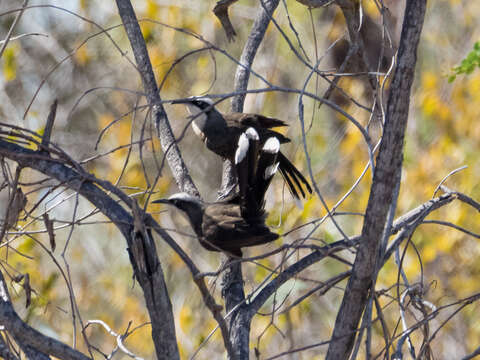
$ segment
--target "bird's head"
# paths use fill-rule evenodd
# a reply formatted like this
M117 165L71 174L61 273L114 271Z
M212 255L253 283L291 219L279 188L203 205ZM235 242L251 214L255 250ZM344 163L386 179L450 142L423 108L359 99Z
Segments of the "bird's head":
M172 101L172 104L185 104L189 113L193 119L192 123L192 127L196 135L205 141L206 134L204 133L213 127L219 129L225 127L225 121L220 113L214 106L214 101L209 97L204 96L200 97L196 96Z
M187 193L183 192L181 193L177 193L172 195L166 199L160 199L152 201L152 203L162 203L172 205L188 213L189 209L194 208L202 208L202 203L199 199L192 196Z
M171 195L168 199L160 199L152 201L152 203L162 203L175 206L178 209L184 212L187 216L193 228L198 235L201 236L201 229L202 217L204 209L204 205L201 200L190 195L186 193L182 192Z
M206 96L191 96L190 98L174 100L170 103L175 104L182 104L186 105L189 112L192 116L194 116L202 112L204 113L214 109L214 101L210 98Z
M203 140L205 139L205 128L207 125L207 121L209 121L211 117L212 113L216 113L217 111L213 105L213 100L206 96L192 96L186 99L181 99L172 101L172 104L185 104L189 113L193 119L192 124L193 131L195 131L195 134Z

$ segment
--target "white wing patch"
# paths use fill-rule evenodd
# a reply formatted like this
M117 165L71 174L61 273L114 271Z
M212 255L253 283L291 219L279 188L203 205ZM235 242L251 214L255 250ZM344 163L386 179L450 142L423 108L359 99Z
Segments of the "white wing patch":
M276 163L269 166L265 169L264 178L266 180L267 180L273 176L276 172L278 168L279 164L279 162Z
M235 164L239 164L245 157L248 151L249 146L249 142L247 136L243 132L240 137L238 142L238 146L235 155Z
M268 138L264 145L262 150L266 152L274 154L274 153L278 153L280 148L280 144L279 140L275 137L272 137Z
M255 140L259 140L259 136L257 131L252 127L249 127L246 131L245 133L248 139Z

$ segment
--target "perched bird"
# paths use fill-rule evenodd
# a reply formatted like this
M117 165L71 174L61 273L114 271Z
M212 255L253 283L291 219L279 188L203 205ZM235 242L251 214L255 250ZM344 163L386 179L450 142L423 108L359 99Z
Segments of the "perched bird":
M192 227L198 237L200 244L206 249L212 251L223 251L232 255L240 257L242 256L241 248L265 244L275 240L279 237L278 234L271 232L264 222L265 215L248 218L243 218L241 208L238 202L238 197L226 201L211 203L206 203L186 193L178 193L171 196L167 199L161 199L153 201L155 203L164 203L172 205L185 212Z
M234 163L239 174L239 192L222 201L211 203L206 203L185 193L177 193L166 199L156 200L152 203L164 203L172 205L185 213L202 246L211 251L222 251L238 257L242 256L241 248L254 246L268 243L277 239L278 235L270 231L264 222L266 217L264 206L265 193L272 178L278 166L277 158L280 144L277 138L273 137L266 140L264 146L259 150L259 136L253 128L249 128L239 138L235 152Z
M275 127L280 127L289 126L284 121L277 119L264 116L259 114L233 113L221 114L213 105L212 99L205 97L193 97L183 100L178 100L172 101L172 104L185 104L193 118L192 123L192 127L196 135L200 137L205 143L208 149L220 156L234 163L237 146L240 136L250 127L256 131L259 137L259 146L263 146L267 140L272 137L277 138L280 143L285 143L290 142L290 139L279 133L271 129ZM299 192L305 199L306 195L304 188L310 193L312 192L311 186L305 178L295 166L279 151L277 156L279 165L279 169L292 194L296 199L300 198Z

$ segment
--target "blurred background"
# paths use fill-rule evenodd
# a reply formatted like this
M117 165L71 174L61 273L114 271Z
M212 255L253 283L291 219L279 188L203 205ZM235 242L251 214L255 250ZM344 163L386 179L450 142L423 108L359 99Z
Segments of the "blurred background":
M12 36L24 35L9 42L0 61L0 121L42 133L51 103L57 98L59 103L52 141L96 176L119 185L143 204L148 191L154 190L153 198L165 197L178 191L167 166L155 183L162 155L145 103L141 81L134 65L133 55L113 1L68 0L47 2L31 0ZM125 341L130 350L147 359L153 356L148 320L141 293L133 280L125 243L119 232L85 200L77 198L75 192L31 183L44 177L24 169L21 179L30 206L43 197L39 207L8 234L9 245L0 249L1 270L13 276L28 273L34 294L31 306L24 308L25 295L20 285L12 283L10 291L20 314L37 329L71 344L74 333L68 287L57 266L37 242L48 243L43 224L36 216L46 211L55 222L57 247L54 254L70 279L82 321L101 318L120 334L130 327L142 326ZM447 78L480 38L480 1L440 0L429 2L419 50L404 157L404 168L397 217L431 198L440 180L457 167L469 166L448 179L445 185L480 200L480 70L451 82ZM230 8L231 19L238 36L230 43L212 11L216 1L149 0L132 2L140 22L163 100L206 94L232 93L237 62L259 8L258 1L242 0ZM253 69L272 84L285 88L302 89L310 73L305 61L328 74L334 73L342 56L342 40L347 30L342 16L334 6L310 10L296 1L283 1L275 13L276 21L304 60L295 55L281 33L271 23L254 62ZM296 306L288 308L298 298L317 285L348 268L335 260L324 260L287 283L253 320L251 342L265 357L329 339L345 283L322 296L314 294ZM423 279L429 290L424 298L438 307L475 293L479 288L480 271L478 239L448 227L425 223L411 238L421 256L421 263L412 247L408 247L403 264L411 284ZM306 138L314 181L331 209L363 173L369 156L361 134L346 118L304 96ZM182 359L189 357L217 325L206 309L185 265L160 239L158 249L173 304ZM290 233L274 243L246 251L250 257L305 237L317 244L341 239L330 221L314 226L327 213L316 195L309 198L299 209L278 175L267 195L268 224L279 234ZM208 151L187 125L187 113L181 105L164 105L177 137L185 161L204 199L214 202L221 179L221 160ZM244 111L280 118L291 124L286 133L293 141L283 150L305 174L309 174L302 141L297 94L276 91L247 95ZM439 358L452 359L476 349L480 335L477 304L473 303L456 316L437 335L432 344ZM204 272L218 270L222 258L201 248L195 239L182 233L193 234L180 215L159 205L147 205ZM372 176L369 170L355 189L336 210L347 213L336 219L348 235L359 234ZM428 218L454 223L479 234L479 214L455 201ZM257 288L282 260L282 254L243 266L247 292ZM370 130L373 139L378 141L379 127L365 109L334 92L331 99ZM338 84L361 105L371 108L368 82L363 77L345 76ZM22 7L23 1L0 1L0 37L4 39L17 13L8 11ZM396 297L397 267L391 260L381 271L377 288ZM394 47L398 39L403 13L398 1L384 2L391 10L389 22ZM87 328L92 343L109 353L116 341L99 327ZM223 352L223 344L217 331L198 353L199 360ZM362 2L371 27L380 29L381 19L374 1L366 0ZM313 76L305 89L321 97L329 85L323 78ZM322 358L326 347L318 347L290 356L294 359ZM393 325L399 319L398 308L382 297L386 316ZM371 53L378 59L378 31L364 35L371 40ZM261 79L251 75L249 90L268 87ZM208 283L220 299L220 278L212 278ZM223 111L229 111L231 102L227 99L217 106ZM374 339L374 348L378 353L384 344L381 338ZM298 260L304 253L299 252L285 264ZM180 29L199 34L207 43ZM409 313L407 319L415 322L415 313ZM9 196L0 192L3 205ZM390 61L392 49L383 54ZM176 60L195 50L180 62ZM441 318L431 323L441 325Z

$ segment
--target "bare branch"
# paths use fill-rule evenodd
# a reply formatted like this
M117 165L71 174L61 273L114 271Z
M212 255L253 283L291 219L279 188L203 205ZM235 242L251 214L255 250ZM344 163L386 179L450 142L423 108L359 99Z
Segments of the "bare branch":
M476 201L470 197L460 192L454 191L443 185L442 184L441 189L447 193L450 193L456 195L459 200L471 206L480 212L480 203Z
M3 336L0 333L0 357L1 357L6 360L21 360L10 350L12 350L8 345L5 340Z
M8 32L6 37L2 42L2 46L0 50L0 58L1 58L12 36L14 30L24 12L24 11L28 4L28 0L24 0L23 5L22 3L22 8L17 14Z
M234 87L235 91L239 92L247 90L250 74L250 70L259 47L263 39L273 13L279 4L279 0L266 0L262 5L262 7L258 14L242 53L240 60L240 64L237 68L235 75ZM232 111L238 112L242 112L245 99L245 94L240 94L232 99Z
M29 167L41 172L59 181L66 186L73 189L90 201L117 226L127 241L130 248L135 247L137 243L141 242L145 249L145 254L135 254L129 252L136 277L143 289L148 311L152 322L153 339L158 351L159 358L172 359L178 351L176 343L173 314L161 267L158 258L155 244L150 236L143 238L140 233L133 232L133 218L127 211L101 189L93 183L94 177L82 171L78 163L75 170L66 166L62 162L51 157L0 139L0 155L15 161L22 167ZM134 255L140 255L149 256L149 260L151 273L139 272L137 263L145 261L141 258L135 258ZM121 196L128 199L127 196L107 182L98 180L99 184L113 190Z
M42 334L22 321L15 311L9 298L5 281L2 274L0 272L0 322L16 340L24 346L29 347L32 354L44 353L34 357L39 358L48 358L45 354L51 355L61 359L88 360L89 358L76 350L57 340Z
M126 347L123 343L124 336L119 334L118 334L109 327L108 324L101 320L89 320L86 326L88 326L91 324L98 324L102 326L108 333L114 337L115 337L117 343L117 347L123 352L130 357L135 359L136 360L142 360L144 359L138 356L137 356L129 350Z
M393 79L389 96L383 138L380 146L375 173L368 203L362 231L362 245L358 250L353 269L353 274L349 279L343 300L336 321L331 343L327 353L327 359L347 359L351 353L355 338L355 332L366 304L368 292L372 287L372 277L375 272L379 248L381 241L390 203L394 200L393 196L396 186L395 182L399 182L403 157L403 142L408 116L410 94L416 62L416 53L425 14L426 1L408 0L405 12L404 21L398 56L398 64Z
M167 160L178 187L183 191L197 197L201 197L189 174L177 145L158 91L158 88L152 68L145 42L133 8L129 0L117 0L116 3L131 45L143 83L148 103L151 106L153 118L157 127L158 136L160 137L162 148L166 155Z
M55 120L58 102L56 98L51 106L49 116L48 114L47 121L45 126L44 133L42 139L42 145L44 148L48 148L48 144L50 143L51 134L53 129L53 125Z

